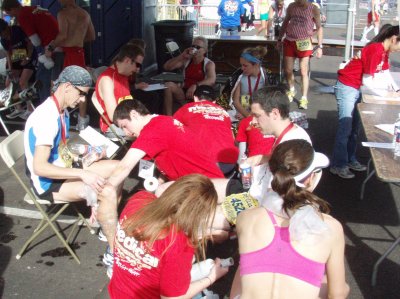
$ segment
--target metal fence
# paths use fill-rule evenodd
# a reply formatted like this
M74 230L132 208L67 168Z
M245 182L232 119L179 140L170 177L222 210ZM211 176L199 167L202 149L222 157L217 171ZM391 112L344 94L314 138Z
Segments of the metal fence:
M157 21L164 20L191 20L195 21L194 34L197 35L214 35L217 33L216 28L219 22L219 17L217 12L218 6L216 5L190 5L168 4L166 0L162 1L159 1L157 7Z

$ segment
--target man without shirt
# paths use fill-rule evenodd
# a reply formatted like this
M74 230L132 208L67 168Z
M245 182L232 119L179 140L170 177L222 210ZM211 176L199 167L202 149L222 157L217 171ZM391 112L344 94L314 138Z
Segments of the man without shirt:
M94 27L89 14L75 3L75 0L57 0L62 5L62 9L58 12L57 17L59 32L55 39L51 41L46 50L46 56L51 57L54 49L61 46L64 53L63 69L64 68L71 65L76 65L86 68L84 48L83 47L85 42L90 42L95 40L95 34ZM89 117L86 112L87 108L87 101L79 102L79 111L77 129L82 131L89 123Z

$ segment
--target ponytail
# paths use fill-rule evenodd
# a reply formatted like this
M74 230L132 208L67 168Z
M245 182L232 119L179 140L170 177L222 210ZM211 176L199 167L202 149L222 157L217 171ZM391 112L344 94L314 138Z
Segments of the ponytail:
M395 26L383 26L379 32L367 45L369 45L373 43L380 43L393 36L396 36L397 41L400 41L399 30L399 26L397 25Z

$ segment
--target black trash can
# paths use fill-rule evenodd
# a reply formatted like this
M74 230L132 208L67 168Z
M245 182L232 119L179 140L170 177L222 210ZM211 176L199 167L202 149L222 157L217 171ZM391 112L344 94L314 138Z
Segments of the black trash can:
M166 47L166 43L171 41L175 41L178 45L181 51L187 48L191 45L193 38L193 29L195 25L195 21L181 20L164 20L153 23L155 35L156 55L159 73L163 71L163 65L167 60L171 58Z

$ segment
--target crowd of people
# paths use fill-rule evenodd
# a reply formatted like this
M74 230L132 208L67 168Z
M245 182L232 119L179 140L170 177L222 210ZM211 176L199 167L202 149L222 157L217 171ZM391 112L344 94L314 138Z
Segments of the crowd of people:
M314 150L308 133L289 119L290 103L295 95L292 65L297 57L300 61L302 87L301 108L307 109L308 61L311 54L322 55L322 31L318 8L304 0L296 0L285 9L281 0L270 6L266 1L260 1L263 12L262 22L275 18L281 26L277 35L278 47L283 47L288 89L269 85L262 62L266 52L266 47L247 48L238 57L242 72L233 87L228 111L217 104L215 64L207 56L207 39L195 36L191 46L164 63L164 70L183 69L184 81L182 86L168 81L162 93L153 95L163 100L163 114L153 114L143 100L143 91L148 85L137 78L144 62L146 45L142 39L132 39L122 46L109 65L90 73L86 67L83 44L94 40L94 29L88 13L77 6L73 0L58 0L63 6L55 20L47 11L35 6L23 6L16 0L4 0L0 9L17 19L13 26L0 21L1 41L8 53L8 68L20 77L20 89L26 88L30 78L36 70L36 79L41 81L40 105L27 116L24 141L27 171L34 191L38 197L52 202L67 201L87 201L108 245L103 260L111 279L108 288L110 298L192 298L227 273L229 269L216 257L207 275L197 280L191 278L192 262L206 259L207 242L224 242L234 231L238 238L240 263L231 288L230 298L346 298L350 292L345 278L344 255L344 234L340 223L329 215L329 204L313 193L321 177L322 169L330 166L327 156ZM400 91L389 72L389 53L400 50L399 26L387 26L339 72L335 91L338 104L339 121L330 172L346 180L355 177L350 170L363 171L367 168L356 159L356 150L359 121L355 108L360 99L360 85L364 86L379 94L396 93ZM78 129L87 125L86 103L93 86L92 98L100 103L104 111L98 127L106 136L114 134L133 141L121 160L99 160L90 165L74 165L75 158L69 149L70 123L69 108L80 107ZM222 0L220 8L221 16L227 23L220 22L224 34L235 34L246 7L251 10L251 1L247 1ZM156 186L155 190L141 191L122 199L123 183L138 165L140 171L153 169L149 176ZM252 183L249 189L242 184L239 166L243 161L252 168ZM232 132L232 120L240 121L236 137ZM318 45L313 48L311 39L315 25ZM271 25L264 23L260 30L268 30ZM227 7L237 9L235 13L225 11ZM122 212L118 214L121 203L125 205ZM36 60L40 63L38 69L34 67Z

